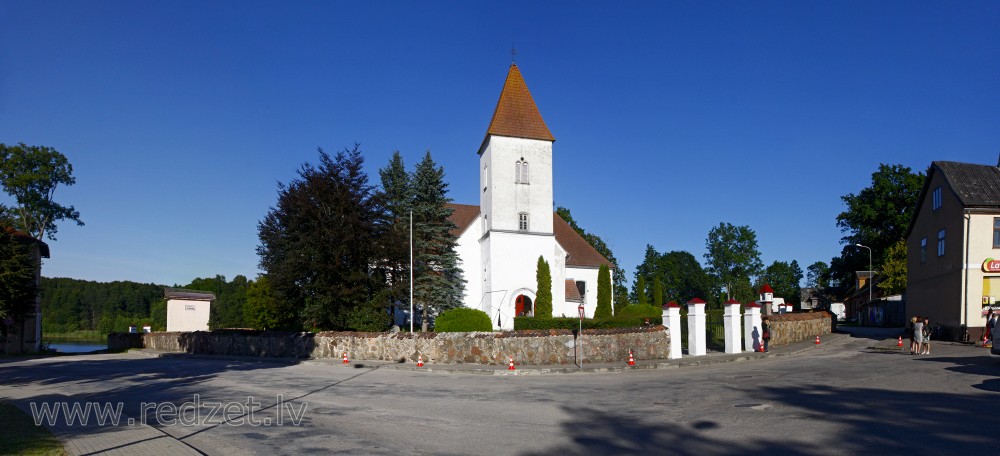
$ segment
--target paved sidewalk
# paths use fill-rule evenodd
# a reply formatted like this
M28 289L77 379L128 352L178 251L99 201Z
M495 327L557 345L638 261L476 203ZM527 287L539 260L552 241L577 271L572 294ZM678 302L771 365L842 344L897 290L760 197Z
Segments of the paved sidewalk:
M750 352L731 354L710 351L707 355L694 357L686 355L679 359L637 360L634 366L627 365L627 360L617 363L591 363L585 362L583 367L579 367L574 364L566 365L518 365L515 359L515 370L509 370L508 364L487 365L477 364L436 364L425 362L424 367L417 367L415 363L409 362L401 363L377 360L353 360L345 366L340 359L312 359L266 358L208 355L195 355L183 353L161 352L150 350L133 350L122 356L166 358L222 359L239 361L294 364L299 363L326 365L335 367L392 369L434 373L489 375L505 376L514 375L574 374L585 373L617 373L645 369L663 369L710 365L724 363L745 361L790 355L824 348L829 344L835 344L850 338L850 334L834 333L821 336L821 345L816 345L814 340L803 341L786 345L771 346L768 353Z

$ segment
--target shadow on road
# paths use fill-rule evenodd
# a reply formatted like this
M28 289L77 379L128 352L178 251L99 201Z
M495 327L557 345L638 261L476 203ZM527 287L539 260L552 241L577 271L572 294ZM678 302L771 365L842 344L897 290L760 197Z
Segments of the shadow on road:
M759 410L760 434L734 444L729 435L746 420L694 421L666 424L650 419L624 415L613 411L570 406L563 406L564 411L573 418L560 425L572 443L526 453L530 455L617 454L731 455L760 454L802 455L813 454L907 454L950 454L977 453L996 445L995 433L983 426L984 414L1000 406L1000 395L906 392L845 386L840 388L802 386L787 388L763 388L761 397L773 408ZM831 448L828 438L814 443L790 442L788 436L797 432L795 426L808 426L808 420L832 421L845 430L833 437L837 444ZM988 380L972 388L994 392L1000 390L1000 380ZM775 408L782 412L780 424L773 421ZM789 414L807 419L803 421L788 418Z

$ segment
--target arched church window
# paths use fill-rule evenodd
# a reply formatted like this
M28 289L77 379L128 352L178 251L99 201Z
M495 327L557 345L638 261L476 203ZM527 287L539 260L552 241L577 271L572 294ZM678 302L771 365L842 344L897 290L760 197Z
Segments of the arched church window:
M519 231L528 231L529 225L528 213L524 212L518 213L519 227Z
M523 158L515 163L515 182L519 184L525 184L529 183L528 176L528 164Z

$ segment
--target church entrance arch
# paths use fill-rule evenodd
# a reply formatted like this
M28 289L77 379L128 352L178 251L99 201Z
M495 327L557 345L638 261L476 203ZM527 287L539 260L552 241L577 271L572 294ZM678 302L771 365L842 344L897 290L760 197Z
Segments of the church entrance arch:
M520 289L515 292L513 301L514 311L514 315L518 317L529 316L534 316L534 302L535 294L529 290L525 289Z

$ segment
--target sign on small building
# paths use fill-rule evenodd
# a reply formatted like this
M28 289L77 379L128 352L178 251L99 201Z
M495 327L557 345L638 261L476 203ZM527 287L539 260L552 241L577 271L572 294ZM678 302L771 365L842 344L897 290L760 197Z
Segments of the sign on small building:
M214 294L210 292L173 288L165 288L165 297L167 304L167 331L209 331L208 325L211 305L216 298Z

